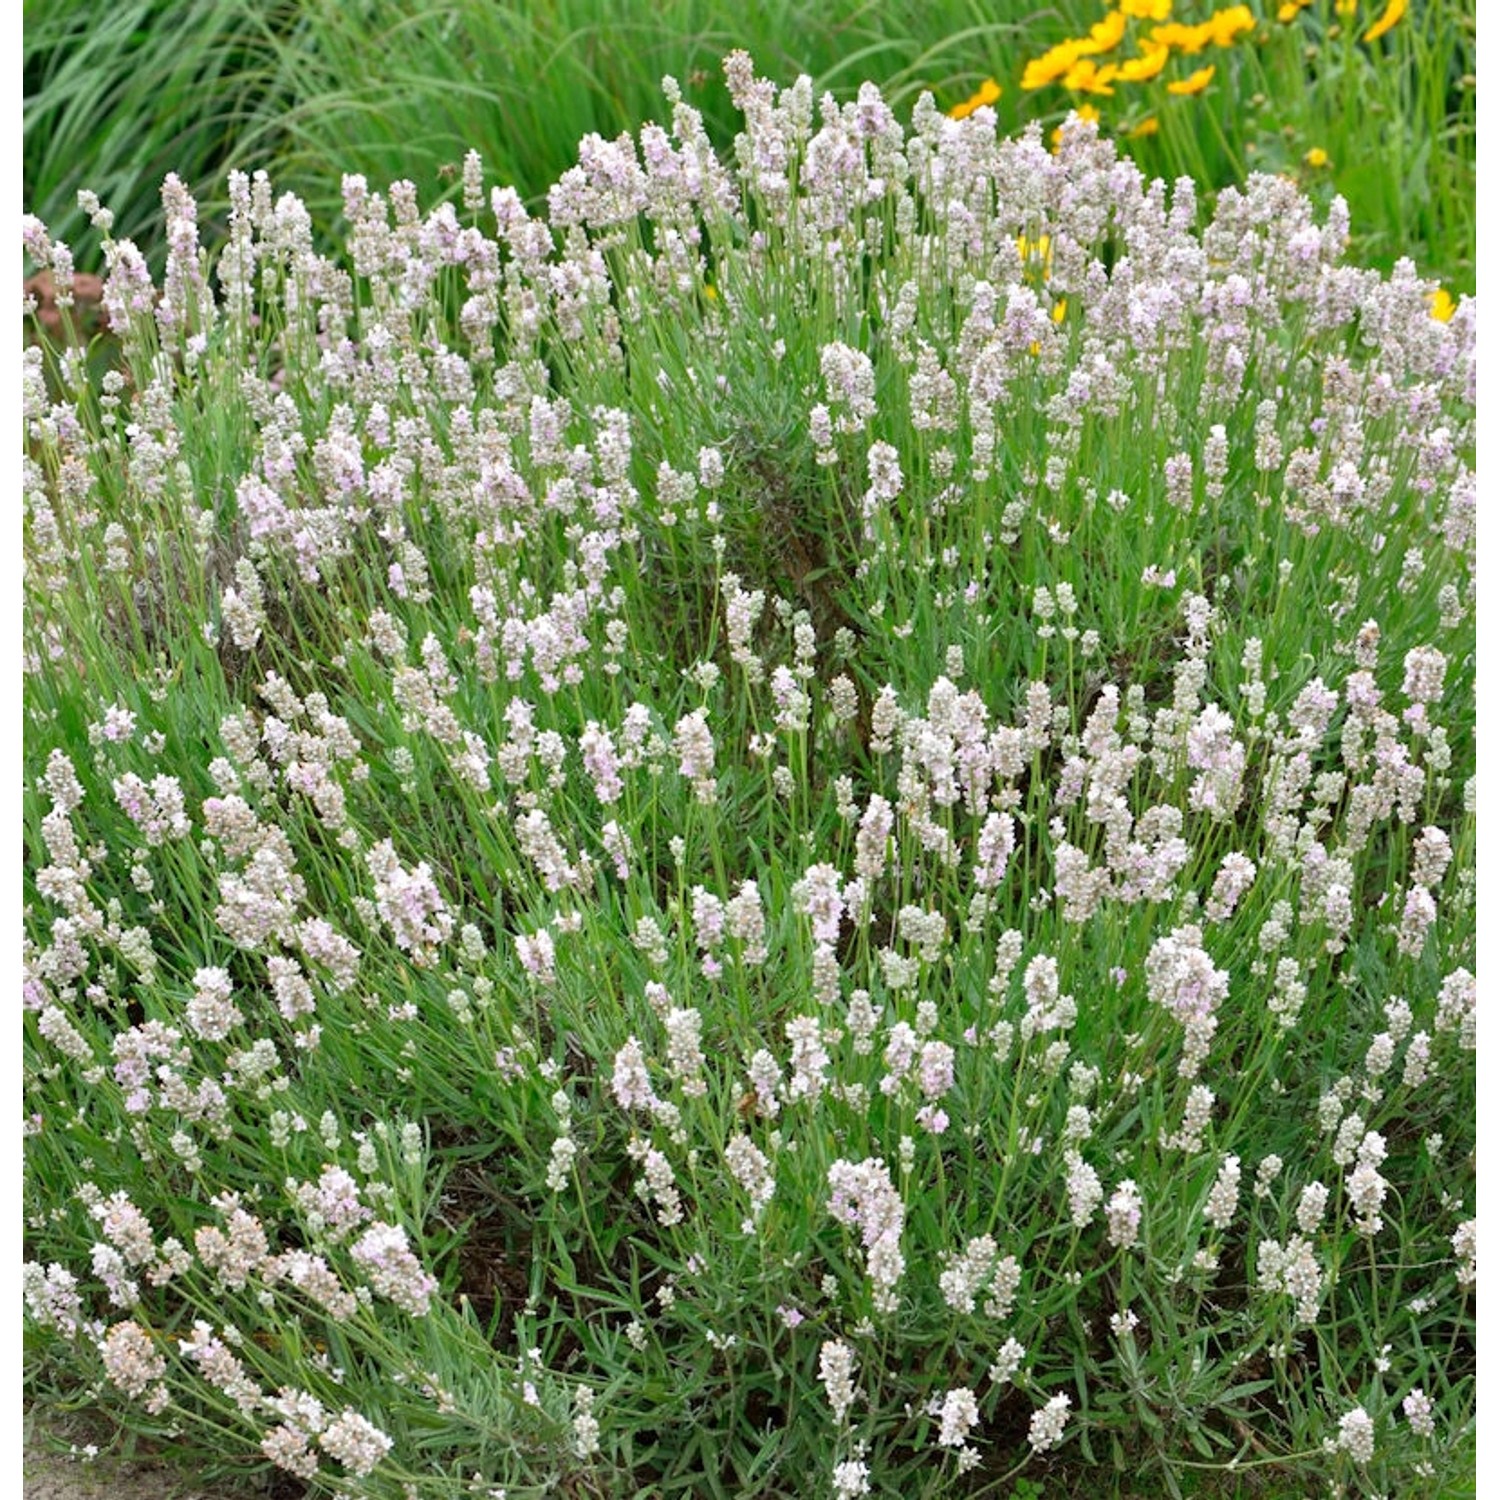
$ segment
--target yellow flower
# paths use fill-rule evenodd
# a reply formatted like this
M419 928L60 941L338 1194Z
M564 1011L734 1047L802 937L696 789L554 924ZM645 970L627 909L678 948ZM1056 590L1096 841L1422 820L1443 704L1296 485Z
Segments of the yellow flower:
M1150 34L1151 41L1157 45L1172 48L1186 55L1194 55L1204 49L1213 38L1212 22L1206 22L1199 25L1193 26L1177 23L1154 27Z
M1163 46L1151 46L1147 44L1143 56L1123 62L1119 67L1119 81L1130 82L1146 81L1160 73L1170 58L1170 48Z
M1407 9L1407 0L1389 0L1383 13L1366 31L1363 38L1364 42L1372 42L1385 34L1402 19Z
M1339 17L1347 19L1354 16L1358 8L1358 0L1336 0L1335 7L1335 12Z
M1196 71L1187 78L1169 83L1166 91L1175 95L1192 95L1202 92L1208 85L1212 79L1216 70L1214 65L1210 65Z
M1172 0L1121 0L1120 9L1122 15L1137 19L1164 22L1170 17L1172 6Z
M1157 134L1160 128L1159 119L1155 116L1149 116L1144 119L1128 133L1128 139L1138 139Z
M1112 50L1124 36L1126 21L1123 11L1112 11L1090 29L1089 37L1068 39L1052 47L1040 57L1029 61L1023 71L1021 87L1026 90L1032 90L1054 82L1077 69L1080 60ZM1086 87L1089 92L1108 91L1093 89L1081 84L1067 83L1072 88Z
M1301 11L1311 4L1313 0L1285 0L1277 12L1277 20L1285 25L1294 21Z
M1248 6L1241 4L1216 12L1208 21L1213 40L1219 47L1230 47L1238 35L1254 30L1255 18Z
M994 104L1001 96L1002 90L994 78L987 78L970 98L952 107L948 113L951 118L960 120L966 118L982 107Z
M1457 306L1449 293L1444 288L1438 288L1428 296L1432 316L1439 321L1447 322L1452 318Z
M1053 307L1051 313L1052 320L1055 324L1059 324L1065 319L1067 308L1067 298L1061 298Z
M1053 82L1064 75L1074 64L1082 54L1083 44L1074 40L1067 40L1053 47L1041 56L1028 62L1024 70L1020 85L1023 90L1033 90Z
M1099 22L1091 28L1087 42L1082 46L1086 53L1095 54L1110 51L1122 40L1126 26L1126 18L1123 11L1111 11Z
M1109 86L1119 73L1119 64L1110 64L1100 67L1089 58L1079 58L1068 71L1062 80L1065 87L1074 90L1104 96L1113 95L1113 89Z
M1320 147L1315 147L1310 149L1305 153L1304 160L1309 167L1316 168L1326 167L1329 162L1328 152Z
M710 282L705 282L703 289L705 297L711 300L716 300L719 294L716 287Z
M1017 250L1023 265L1023 273L1027 268L1026 262L1033 260L1039 263L1043 280L1050 278L1051 262L1051 245L1050 236L1044 233L1034 241L1028 240L1025 235L1018 235L1016 241Z

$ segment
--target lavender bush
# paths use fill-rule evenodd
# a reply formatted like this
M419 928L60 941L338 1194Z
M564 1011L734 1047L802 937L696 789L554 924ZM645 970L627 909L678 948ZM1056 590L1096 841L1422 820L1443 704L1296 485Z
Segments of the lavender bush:
M870 86L848 107L760 80L740 53L725 68L745 128L725 163L670 79L671 128L583 143L540 218L466 162L461 212L345 179L346 257L319 256L301 203L237 174L226 243L209 258L187 193L168 179L163 284L93 201L122 366L94 389L77 349L32 347L26 358L26 1308L34 1378L82 1381L130 1427L231 1467L269 1463L323 1492L366 1496L1003 1494L1061 1462L1182 1484L1190 1471L1271 1470L1303 1493L1425 1494L1472 1460L1474 1397L1474 302L1440 321L1408 263L1388 278L1345 264L1342 204L1320 224L1290 182L1256 176L1202 224L1191 181L1148 182L1085 122L999 141L989 108L948 120L924 97L905 128ZM29 219L25 247L66 296L72 257Z

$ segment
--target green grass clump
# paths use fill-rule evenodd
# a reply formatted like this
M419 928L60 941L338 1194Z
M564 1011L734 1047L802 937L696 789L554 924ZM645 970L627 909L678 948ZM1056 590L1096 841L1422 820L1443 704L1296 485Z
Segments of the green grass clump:
M410 178L426 201L455 193L462 154L477 148L498 178L539 202L589 131L611 138L657 112L661 77L676 76L717 144L727 145L736 123L717 65L729 48L744 47L783 77L804 73L845 101L863 78L875 79L898 109L931 89L944 109L963 106L988 77L1000 90L992 105L1007 134L1035 119L1051 130L1078 104L1092 109L1150 176L1191 176L1206 190L1244 181L1252 171L1288 171L1321 203L1337 190L1351 203L1359 259L1388 270L1405 254L1457 292L1475 290L1475 9L1457 0L1425 0L1369 42L1383 7L1318 0L1285 22L1275 0L1219 9L1185 0L1170 11L1179 28L1241 11L1222 45L1174 42L1170 64L1149 78L1093 84L1083 76L1023 88L1029 65L1067 39L1086 38L1110 8L1085 0L976 6L967 0L839 0L813 5L804 0L668 0L649 6L565 0L536 4L353 5L330 0L268 6L221 0L184 10L144 0L105 9L93 0L27 8L24 188L27 204L66 236L76 189L89 186L116 207L121 234L139 236L155 212L154 186L169 169L220 215L226 170L265 167L331 230L338 211L337 175L359 171L377 185ZM1157 20L1132 13L1118 42L1085 60L1104 68L1148 56ZM1203 92L1181 98L1168 90L1206 64L1215 74ZM79 264L91 269L98 243L84 230Z

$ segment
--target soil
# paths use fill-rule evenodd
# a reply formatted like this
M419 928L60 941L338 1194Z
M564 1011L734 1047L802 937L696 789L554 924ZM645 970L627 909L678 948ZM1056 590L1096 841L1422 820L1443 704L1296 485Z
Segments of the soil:
M206 1486L181 1468L139 1455L128 1459L102 1451L91 1458L87 1450L91 1442L103 1447L108 1434L91 1430L90 1424L77 1417L51 1419L31 1411L26 1417L26 1435L22 1458L22 1500L267 1500L267 1492L217 1483Z

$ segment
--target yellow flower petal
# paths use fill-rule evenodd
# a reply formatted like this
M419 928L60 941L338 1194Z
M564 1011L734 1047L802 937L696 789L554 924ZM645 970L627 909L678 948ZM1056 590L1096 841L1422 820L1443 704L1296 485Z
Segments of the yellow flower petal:
M1205 22L1195 26L1176 23L1154 27L1150 34L1151 41L1157 45L1169 47L1186 55L1194 55L1204 49L1213 39L1212 22Z
M1136 139L1154 135L1159 132L1160 124L1157 116L1149 116L1144 119L1128 133L1128 139Z
M1167 92L1176 95L1192 95L1202 92L1208 85L1212 79L1216 70L1215 65L1209 65L1198 70L1185 79L1175 81L1167 84Z
M1068 71L1062 80L1065 87L1074 90L1104 96L1113 95L1113 89L1109 86L1119 73L1119 64L1110 64L1100 67L1090 58L1080 58Z
M1025 235L1017 235L1016 244L1019 256L1023 263L1023 272L1026 268L1024 263L1033 258L1039 262L1044 280L1050 276L1051 262L1050 235L1042 234L1034 241L1028 240Z
M1241 4L1216 12L1208 21L1214 43L1221 47L1230 47L1237 36L1254 30L1255 18L1248 5Z
M952 107L948 112L950 117L956 119L964 119L974 113L977 109L994 104L1001 96L1002 90L994 78L987 78L970 98Z
M1062 298L1053 306L1051 314L1052 320L1055 324L1059 324L1065 319L1067 308L1067 298Z
M1170 48L1163 46L1151 46L1147 43L1147 49L1141 57L1129 60L1120 65L1119 76L1120 80L1126 82L1146 81L1160 73L1170 58Z
M1428 296L1432 316L1439 321L1447 322L1452 318L1457 306L1449 293L1444 288L1438 288Z
M1126 26L1126 18L1123 11L1111 11L1098 23L1091 28L1086 48L1089 53L1100 53L1112 50L1123 38Z
M1407 0L1389 0L1385 10L1364 34L1363 40L1368 43L1378 39L1395 26L1405 15L1407 8Z
M1305 153L1304 160L1307 165L1313 168L1321 168L1327 166L1329 162L1328 152L1320 147L1315 147L1310 149Z
M1055 81L1066 73L1082 54L1083 44L1074 40L1067 40L1053 47L1040 57L1029 61L1024 69L1020 85L1023 90L1033 90Z
M1136 19L1164 22L1171 16L1172 0L1120 0L1120 11L1125 16Z

